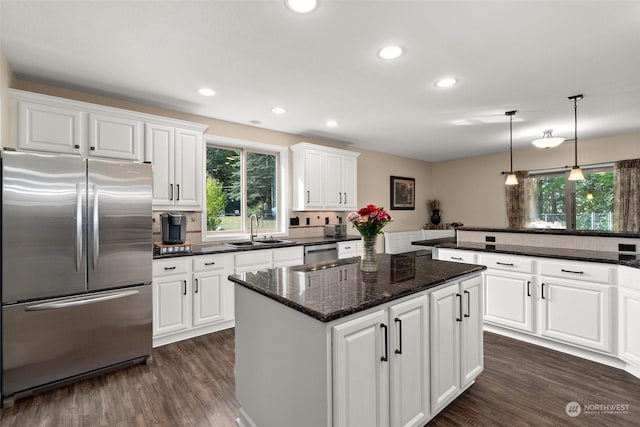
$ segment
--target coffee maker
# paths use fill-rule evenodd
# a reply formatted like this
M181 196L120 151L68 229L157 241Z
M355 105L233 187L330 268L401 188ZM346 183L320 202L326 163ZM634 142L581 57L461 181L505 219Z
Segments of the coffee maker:
M187 219L185 214L173 212L168 212L160 214L162 230L162 242L165 244L185 244Z

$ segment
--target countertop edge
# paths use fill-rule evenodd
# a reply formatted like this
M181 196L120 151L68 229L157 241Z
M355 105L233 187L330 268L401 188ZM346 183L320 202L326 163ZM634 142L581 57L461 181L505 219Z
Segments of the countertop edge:
M458 227L458 231L486 232L505 233L518 233L535 234L558 235L584 236L603 237L634 238L640 238L640 233L604 231L584 230L549 229L541 228L531 228L519 229L509 228L487 227L478 227L469 226L465 227Z

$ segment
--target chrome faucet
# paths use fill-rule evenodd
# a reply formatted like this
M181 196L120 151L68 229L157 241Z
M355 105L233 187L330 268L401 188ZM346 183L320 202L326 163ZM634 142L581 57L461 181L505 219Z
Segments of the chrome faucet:
M257 233L254 234L253 221L253 220L255 217L256 227L257 228L259 224L256 214L251 214L250 217L250 240L253 241L254 237L257 237Z

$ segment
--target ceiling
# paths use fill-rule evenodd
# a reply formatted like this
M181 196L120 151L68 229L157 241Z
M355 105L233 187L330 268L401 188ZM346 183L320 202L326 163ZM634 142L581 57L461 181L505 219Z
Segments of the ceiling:
M553 129L554 136L574 137L573 105L566 97L583 93L585 98L578 103L578 132L579 140L640 132L640 1L369 1L319 0L317 11L304 15L291 12L282 1L211 0L207 1L0 1L1 47L17 77L166 108L350 145L432 162L509 150L509 126L504 111L518 109L513 125L514 149L525 148L546 129ZM406 54L395 60L380 60L376 52L387 43L403 46ZM460 83L446 89L435 88L434 81L447 76L455 77ZM218 92L214 97L202 97L196 91L205 86ZM270 111L273 106L285 106L287 114L277 115ZM324 126L328 118L341 123L335 129Z

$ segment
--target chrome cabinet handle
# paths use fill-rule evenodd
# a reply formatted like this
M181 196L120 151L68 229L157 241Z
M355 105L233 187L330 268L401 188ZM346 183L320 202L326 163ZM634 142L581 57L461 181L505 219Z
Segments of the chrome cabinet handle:
M77 182L76 187L77 194L76 199L76 272L80 272L82 257L82 249L83 251L82 242L82 197L81 184Z

